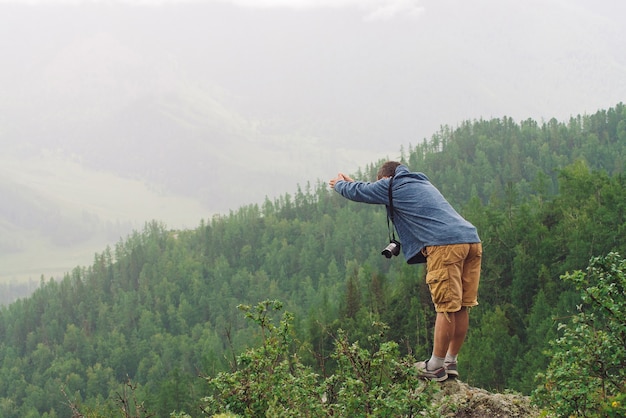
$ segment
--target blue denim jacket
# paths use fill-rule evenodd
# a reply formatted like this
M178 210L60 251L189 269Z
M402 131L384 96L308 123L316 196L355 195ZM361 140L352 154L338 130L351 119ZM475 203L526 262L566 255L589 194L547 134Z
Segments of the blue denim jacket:
M410 172L406 166L401 165L396 168L393 184L394 225L402 246L403 255L409 264L425 262L421 252L426 246L430 246L480 242L476 228L459 214L430 182L425 174L416 172ZM353 201L366 203L388 205L389 201L388 192L390 178L384 178L375 182L359 182L336 181L334 189L343 196Z

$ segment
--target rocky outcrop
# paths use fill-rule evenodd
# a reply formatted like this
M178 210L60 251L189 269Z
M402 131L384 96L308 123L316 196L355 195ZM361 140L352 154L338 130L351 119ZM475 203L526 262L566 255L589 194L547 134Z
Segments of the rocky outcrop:
M467 418L498 418L521 417L541 417L541 411L531 404L529 397L518 394L510 393L503 394L490 392L483 389L472 387L458 380L450 379L441 384L441 389L435 396L436 402L440 404L439 410L442 417Z

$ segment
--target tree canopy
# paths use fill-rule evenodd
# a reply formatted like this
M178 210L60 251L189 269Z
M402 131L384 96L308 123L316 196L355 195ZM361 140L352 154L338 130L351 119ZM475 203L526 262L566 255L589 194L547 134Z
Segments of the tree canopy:
M208 390L205 378L236 367L236 356L264 338L236 309L239 304L255 305L262 300L280 300L292 315L297 342L308 348L301 353L303 364L326 378L343 367L332 354L340 331L365 350L374 350L370 337L374 321L389 325L385 338L396 343L399 354L418 357L430 355L434 314L423 278L423 267L406 265L400 256L389 260L379 255L387 236L384 208L349 202L327 189L325 182L302 186L296 194L246 206L201 222L196 229L173 231L153 220L114 246L96 254L92 265L77 267L58 281L42 278L39 288L29 296L0 309L0 415L4 417L55 417L71 415L68 400L92 408L108 408L128 379L136 384L135 394L160 417L175 411L197 411ZM477 227L485 248L478 307L472 310L470 333L459 362L460 375L466 382L489 389L510 389L529 394L536 387L535 374L546 369L551 359L544 353L560 331L556 325L577 313L578 289L561 275L585 268L591 258L614 252L626 254L626 106L619 104L613 108L561 122L514 121L508 117L465 122L456 128L444 127L430 139L401 152L400 159L413 170L424 172L461 213ZM357 179L374 180L379 161L352 174Z

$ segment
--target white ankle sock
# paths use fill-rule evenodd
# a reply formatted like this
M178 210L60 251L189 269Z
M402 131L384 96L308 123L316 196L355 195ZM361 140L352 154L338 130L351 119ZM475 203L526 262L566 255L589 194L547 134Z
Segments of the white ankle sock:
M454 355L454 356L448 353L447 352L445 359L444 358L444 363L456 363L457 361L457 356L459 355Z
M438 357L433 354L432 354L430 359L427 362L427 369L431 371L441 368L444 364L444 358Z

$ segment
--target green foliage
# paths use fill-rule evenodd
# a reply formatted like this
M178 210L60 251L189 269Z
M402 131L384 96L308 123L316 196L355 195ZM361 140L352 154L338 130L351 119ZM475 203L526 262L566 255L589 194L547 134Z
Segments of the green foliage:
M344 359L349 354L362 364L377 354L421 358L430 354L434 316L422 266L408 266L399 258L388 260L379 255L387 234L384 208L348 202L320 183L261 205L252 205L202 221L194 230L172 231L155 221L94 257L93 265L74 269L59 280L44 280L30 297L16 300L12 287L0 288L13 302L0 307L0 416L10 418L29 416L72 416L61 388L85 410L114 409L116 394L129 377L134 383L136 397L160 417L176 411L199 412L202 398L208 395L206 381L197 376L215 377L237 363L237 356L264 340L254 321L244 321L235 306L280 299L294 316L288 355L270 367L306 367L295 376L302 380L310 373L323 380L335 376L338 388L352 386ZM557 323L575 314L580 300L573 282L559 279L565 272L584 269L591 257L613 252L626 253L626 141L626 106L622 105L562 123L552 120L540 124L529 119L518 124L508 118L464 122L456 128L447 127L401 155L410 168L424 172L463 215L478 227L484 249L479 306L472 310L469 339L459 359L459 369L465 381L492 389L506 388L529 394L535 388L534 375L549 365L548 342L558 336ZM378 369L389 391L402 389L395 366ZM361 394L372 409L391 401L391 395L380 395L381 404L373 399L382 386ZM383 341L370 338L375 321L390 324ZM378 162L359 171L354 177L372 181ZM351 341L342 346L340 328ZM328 388L327 396L340 396Z
M236 371L218 373L216 377L207 379L213 395L203 398L206 403L205 412L211 414L222 412L230 412L243 416L323 416L322 398L323 390L317 383L317 375L301 363L293 349L293 338L291 325L293 316L286 311L278 325L272 324L270 314L274 311L282 309L282 303L267 300L253 308L243 305L239 307L246 312L246 316L260 327L262 335L262 345L256 349L250 349L237 357Z
M569 323L559 325L563 334L552 343L551 355L552 359L546 373L539 375L543 385L534 392L534 398L545 407L552 409L560 416L607 417L626 416L626 410L626 316L626 261L616 253L611 253L606 256L593 258L585 272L578 271L564 275L563 279L572 282L581 293L582 302L578 307L579 312L571 318Z
M140 402L137 397L137 385L132 382L128 378L127 382L121 385L121 389L115 393L115 397L102 402L98 402L95 406L86 406L80 405L80 401L75 399L71 401L63 388L62 391L66 399L66 404L71 412L71 418L109 418L113 417L126 418L151 418L156 416L154 413L150 412L143 402ZM183 415L177 418L185 418Z
M384 331L389 327L381 323L373 323L374 327L380 329L379 334L368 337L375 348L370 350L360 347L358 342L350 343L346 334L340 329L336 341L333 356L337 361L339 366L333 375L326 379L325 384L329 401L326 410L327 416L364 417L379 416L385 417L406 416L436 416L436 412L431 405L432 396L437 387L419 380L416 376L414 361L411 357L401 357L398 350L398 343L384 340Z
M300 417L348 416L353 417L386 416L425 416L434 412L429 409L429 400L434 386L418 380L411 362L400 358L395 342L383 342L383 332L373 337L379 350L373 352L360 348L358 343L350 343L344 332L340 331L335 343L336 347L333 354L339 365L335 375L323 380L308 367L303 365L294 351L291 324L294 318L289 312L284 313L279 325L273 325L269 313L282 309L282 303L267 300L252 308L248 306L240 306L246 313L246 317L261 327L263 338L261 347L249 350L237 357L237 371L219 373L216 377L207 379L213 393L204 399L206 405L204 412L210 414L229 412L242 416ZM377 325L382 330L387 327L381 323Z
M481 327L472 332L463 348L462 355L470 361L460 363L459 367L461 375L468 376L466 380L470 383L479 387L490 387L502 391L508 388L506 379L509 375L508 371L513 367L520 354L518 350L521 346L518 335L511 331L511 322L506 316L505 312L500 306L496 306L494 310L485 312L481 319Z

